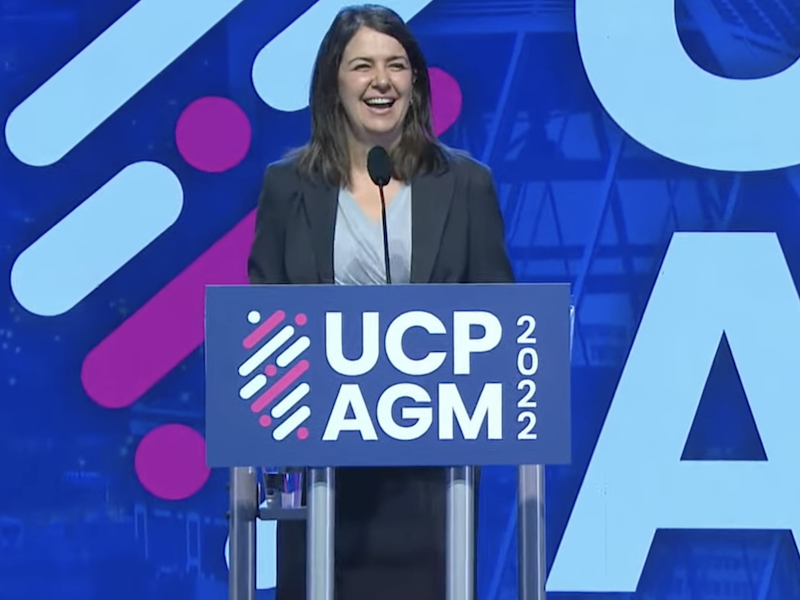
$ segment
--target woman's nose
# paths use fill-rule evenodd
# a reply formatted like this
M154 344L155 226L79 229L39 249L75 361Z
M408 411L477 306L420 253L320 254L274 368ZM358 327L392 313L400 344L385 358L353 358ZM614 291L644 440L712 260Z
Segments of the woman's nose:
M388 75L385 71L380 70L376 74L373 84L377 89L385 90L389 88L391 84Z

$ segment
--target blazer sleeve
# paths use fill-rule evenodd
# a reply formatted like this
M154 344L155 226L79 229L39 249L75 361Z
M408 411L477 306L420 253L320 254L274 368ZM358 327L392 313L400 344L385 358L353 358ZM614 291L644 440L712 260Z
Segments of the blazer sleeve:
M255 233L247 264L249 280L251 284L277 284L288 283L285 267L284 255L285 243L285 221L284 214L285 200L290 191L280 177L276 167L271 165L265 171L259 196L255 222Z
M490 170L482 165L474 171L468 195L469 227L468 283L514 283L514 274L506 251L504 224L495 187Z

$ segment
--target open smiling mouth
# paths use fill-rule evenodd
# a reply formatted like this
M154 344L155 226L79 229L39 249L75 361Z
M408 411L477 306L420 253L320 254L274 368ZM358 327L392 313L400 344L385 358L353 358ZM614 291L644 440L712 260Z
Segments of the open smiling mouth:
M365 99L364 102L371 111L379 113L384 113L389 111L395 103L395 99L387 98L372 98L368 99Z

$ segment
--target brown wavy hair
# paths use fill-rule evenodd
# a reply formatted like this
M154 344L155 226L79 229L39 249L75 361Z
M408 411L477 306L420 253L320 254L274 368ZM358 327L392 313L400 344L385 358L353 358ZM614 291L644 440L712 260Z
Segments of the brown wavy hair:
M401 138L392 152L393 178L407 183L418 173L440 170L446 166L446 152L433 133L431 103L431 90L427 64L418 42L400 16L390 9L382 6L367 4L343 8L337 15L322 41L317 54L310 86L311 136L307 144L290 154L297 159L298 170L303 174L337 187L350 184L351 162L347 142L347 117L339 100L338 73L345 48L359 29L366 27L390 36L397 40L406 51L414 78L410 105L403 126Z

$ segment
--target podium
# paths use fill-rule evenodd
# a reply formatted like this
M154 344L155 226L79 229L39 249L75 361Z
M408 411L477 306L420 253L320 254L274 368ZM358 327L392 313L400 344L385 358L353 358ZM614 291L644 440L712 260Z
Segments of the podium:
M307 599L333 600L335 473L337 467L445 466L447 474L446 600L474 600L473 467L491 465L517 465L520 469L520 507L543 488L543 465L570 462L570 375L571 313L568 284L506 284L374 286L209 286L206 291L206 433L208 466L231 469L229 600L254 600L256 580L255 519L308 519ZM308 469L307 509L259 509L255 465ZM520 520L529 518L532 510L520 508ZM520 548L536 548L536 542L521 541Z

